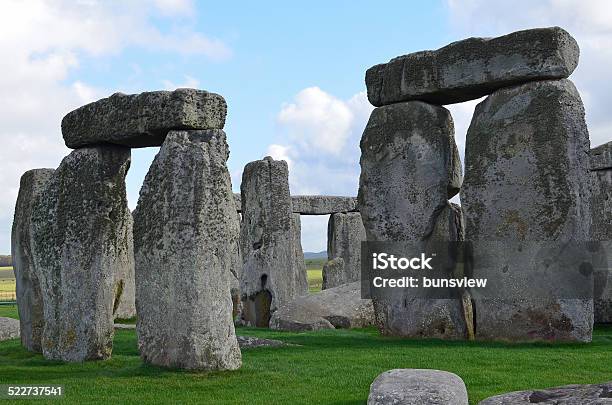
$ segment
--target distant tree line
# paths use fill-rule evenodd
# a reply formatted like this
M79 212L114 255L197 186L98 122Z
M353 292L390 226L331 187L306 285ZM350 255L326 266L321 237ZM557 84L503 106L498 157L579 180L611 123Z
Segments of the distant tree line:
M12 266L12 257L9 255L0 255L0 267L5 267Z

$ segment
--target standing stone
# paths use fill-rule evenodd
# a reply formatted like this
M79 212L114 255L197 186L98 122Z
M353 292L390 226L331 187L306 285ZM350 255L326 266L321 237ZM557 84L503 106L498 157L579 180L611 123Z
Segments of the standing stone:
M160 366L204 370L231 370L241 367L241 356L234 329L230 288L230 278L235 252L233 248L238 234L236 212L231 187L231 181L226 164L229 154L225 133L220 129L200 131L171 131L146 175L134 217L134 243L135 247L137 324L138 344L143 361Z
M128 225L125 177L130 165L130 148L115 146L97 146L75 150L64 159L34 203L32 210L32 244L35 267L39 275L44 307L44 332L42 342L42 351L45 358L53 360L74 361L105 359L111 356L114 331L113 324L114 272L120 266L129 249L124 238L118 237L126 234Z
M29 351L42 352L41 342L44 326L44 319L42 295L38 274L35 267L31 243L31 218L33 202L44 188L54 173L54 169L33 169L23 174L20 181L20 187L15 210L11 241L13 265L16 281L16 292L22 345Z
M127 224L123 227L124 233L118 236L118 242L128 247L117 259L117 266L115 270L113 313L114 319L128 319L136 316L135 297L135 274L133 234L133 218L131 212L128 207L125 217Z
M243 305L243 316L246 323L260 327L268 327L271 314L280 306L299 296L307 293L307 287L304 264L297 264L298 250L302 248L296 244L300 233L296 228L296 220L293 214L288 181L288 167L286 161L276 161L269 157L265 159L251 162L244 169L241 186L242 206L241 250L243 257L243 270L241 278L241 289Z
M68 148L76 148L99 143L108 143L134 147L160 146L170 130L205 129L223 128L225 122L227 107L225 100L220 95L201 90L182 88L174 91L157 91L131 95L116 93L110 96L83 106L69 113L63 118L61 126L65 143Z
M462 231L454 225L460 222L455 211L447 200L457 193L461 184L461 167L454 139L454 128L450 112L442 107L414 101L376 108L372 113L361 140L361 173L358 199L360 210L368 241L410 241L423 246L436 241L457 241ZM466 330L460 299L433 299L415 298L411 289L396 289L394 295L383 300L374 298L374 305L380 329L384 334L415 337L465 338Z
M594 317L595 323L612 323L612 204L612 141L590 150L590 160L591 176L593 183L591 203L592 207L592 240L602 242L607 258L607 268L600 269L595 275L595 284Z
M297 291L308 291L308 284L306 267L301 241L301 218L299 213L292 213L292 223L293 243L296 278Z
M534 82L519 86L498 90L477 106L467 134L466 151L466 177L460 194L466 222L466 239L473 244L473 278L488 278L488 283L500 288L472 291L475 307L476 337L482 339L591 341L593 314L592 297L572 297L559 291L578 291L578 287L592 288L591 272L562 266L563 258L557 247L588 240L591 220L588 164L589 140L581 99L573 84L568 80ZM540 279L549 266L554 278ZM567 279L574 276L574 283L568 286Z
M419 100L437 104L450 104L479 98L501 88L535 80L567 78L577 66L579 57L579 49L576 41L564 30L557 27L524 30L495 38L471 38L455 42L434 51L422 51L394 58L387 63L374 66L366 72L366 82L369 101L376 107L404 101Z
M337 266L332 266L334 271L330 273L326 271L332 268L323 266L323 289L330 288L343 284L361 280L361 242L366 240L365 230L362 222L360 213L356 212L354 213L337 213L330 216L328 224L327 245L328 260L339 258L343 258L343 265L341 269Z

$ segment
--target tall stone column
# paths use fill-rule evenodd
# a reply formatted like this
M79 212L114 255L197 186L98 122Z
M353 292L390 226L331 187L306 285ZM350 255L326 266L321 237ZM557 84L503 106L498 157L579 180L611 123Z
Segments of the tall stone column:
M332 288L344 284L360 280L361 276L361 242L366 240L365 230L362 221L361 216L359 212L351 212L349 213L337 213L330 215L327 234L327 246L328 260L331 261L338 258L342 258L342 265L337 261L333 264L326 264L323 269L323 289Z
M289 302L296 297L307 293L307 285L304 264L298 264L298 250L301 255L301 246L298 227L299 219L293 213L288 181L288 167L286 161L276 161L269 157L265 159L251 162L244 169L241 187L242 205L241 250L243 258L243 266L241 278L241 288L243 307L243 318L248 324L267 328L272 313L280 306Z
M361 140L361 174L358 198L360 210L368 241L411 241L424 248L430 242L459 240L460 230L456 224L460 224L460 213L447 201L458 192L462 179L460 162L454 139L454 129L450 112L444 108L418 101L409 101L384 106L375 109L371 115ZM397 289L396 293L385 299L374 299L374 307L379 327L384 334L413 337L463 338L467 336L461 299L435 299L415 298L412 289Z
M135 297L135 274L133 234L133 219L131 211L128 208L125 216L126 224L123 228L124 232L117 235L118 243L127 246L127 250L126 254L122 256L122 262L118 264L115 272L113 310L113 315L115 319L129 319L136 316Z
M64 159L34 203L32 210L32 245L34 253L34 265L38 269L44 306L44 332L42 342L42 352L46 359L69 361L80 361L107 358L111 356L114 331L113 322L114 275L117 267L126 262L129 248L123 239L117 236L126 234L128 224L125 179L130 163L130 148L108 145L82 148L73 151Z
M594 319L595 323L612 323L612 141L590 150L590 162L591 176L593 183L591 203L592 207L592 240L602 242L606 259L602 266L608 267L596 269L595 282Z
M591 221L589 163L589 137L584 118L584 109L578 92L568 79L534 82L497 90L477 106L467 134L466 151L466 177L460 194L466 222L466 239L474 245L473 278L487 278L495 288L482 291L472 290L476 320L476 337L481 339L590 341L593 319L593 300L585 297L571 297L567 292L577 291L578 283L592 286L591 272L578 270L580 266L564 267L565 256L573 244L588 241ZM555 277L540 278L554 271ZM569 286L567 279L572 276L574 282Z
M168 134L145 179L134 216L134 237L136 272L136 302L138 315L137 330L140 355L145 362L160 366L204 370L231 370L241 367L241 355L233 325L230 280L238 234L236 209L231 188L231 180L226 164L229 154L225 133L220 129L207 130L173 131Z
M20 335L22 344L28 351L42 352L41 342L44 328L44 317L42 295L39 279L39 275L34 264L34 260L31 242L31 219L33 202L44 188L54 173L54 169L32 169L23 174L20 181L20 187L15 209L11 240L13 267L16 280L16 292L20 326Z

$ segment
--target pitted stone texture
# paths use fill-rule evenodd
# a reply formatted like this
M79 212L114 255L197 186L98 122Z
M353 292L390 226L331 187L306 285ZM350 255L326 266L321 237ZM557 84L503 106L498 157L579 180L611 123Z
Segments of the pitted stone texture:
M294 213L305 215L328 215L336 213L349 212L354 212L358 210L356 197L335 196L313 195L297 195L291 197L292 203L292 209ZM242 211L241 193L235 193L234 197L236 201L236 208L238 212Z
M169 130L208 129L223 129L225 121L227 108L226 103L222 96L201 90L182 88L174 91L157 91L131 95L116 93L111 96L83 106L67 114L62 121L62 132L67 148L77 148L98 143L109 143L133 147L161 146Z
M493 396L482 401L477 405L530 405L535 403L545 405L607 405L612 404L612 381L607 383L587 385L569 385L560 387L538 390L519 391Z
M113 326L114 271L125 260L129 249L120 235L125 235L129 220L128 216L125 179L130 163L130 148L110 145L84 148L73 151L64 159L36 200L32 209L32 246L43 298L44 316L44 330L42 342L42 352L46 359L69 361L79 361L109 358L112 352Z
M345 274L345 263L343 257L337 257L327 261L324 265L322 271L322 290L332 288L343 284L342 280L346 277Z
M466 150L466 177L460 194L466 222L466 240L474 243L473 277L500 281L511 288L513 278L520 278L520 271L529 276L535 272L531 242L588 241L591 219L588 162L589 140L581 99L573 84L568 80L534 82L497 91L477 106L467 135ZM476 337L482 339L591 341L593 316L592 300L564 299L542 296L547 291L555 291L562 286L533 284L520 291L521 297L531 294L534 299L497 299L477 290L472 291L476 317ZM500 249L498 245L484 246L491 242L506 242L514 244ZM488 254L495 263L483 265L482 259ZM584 274L584 283L592 283L591 275ZM556 263L556 257L552 257L549 262ZM502 271L511 267L512 272Z
M455 42L434 51L422 51L395 58L385 64L375 65L366 72L366 84L370 103L377 106L413 100L420 100L441 105L461 102L479 98L501 88L536 80L567 78L577 66L579 57L579 47L575 40L564 30L558 27L525 30L494 38L471 38Z
M455 374L445 371L425 369L393 369L380 374L371 385L367 405L386 405L390 404L405 405L468 405L467 391L463 380Z
M248 324L256 326L267 327L271 315L277 308L299 296L307 293L307 287L304 264L297 264L296 255L301 246L297 246L297 235L288 184L288 167L286 161L276 161L269 157L252 162L246 165L243 174L241 188L243 215L240 240L243 263L241 282L244 321Z
M318 293L302 296L280 307L272 316L270 323L270 328L279 330L294 331L308 331L324 329L345 328L360 328L374 325L374 312L371 300L361 298L361 286L359 282L355 282L324 290Z
M460 223L460 213L455 212L447 200L457 193L461 183L461 168L458 152L455 144L453 123L449 112L444 108L416 101L375 108L371 115L361 141L361 171L359 195L359 206L368 241L413 241L424 244L423 250L428 242L460 240L461 230L453 224ZM408 289L396 289L393 295L385 299L375 299L374 304L378 326L384 334L414 337L464 338L466 331L460 300L432 300L413 297Z
M358 211L357 201L356 197L329 196L317 195L297 195L292 197L293 212L302 214L303 215L327 215L337 213Z
M41 343L44 326L44 317L42 295L38 273L35 268L31 242L31 219L33 202L44 188L54 173L54 169L34 169L23 174L20 181L20 187L15 209L14 220L12 230L11 242L13 265L16 281L16 293L20 324L22 345L29 351L42 352Z
M20 336L20 321L10 318L0 317L0 341L8 340L13 339L18 339Z
M128 208L125 216L126 220L126 225L123 229L123 234L117 235L119 243L128 247L125 254L120 256L115 271L114 289L113 312L114 319L128 319L136 316L135 297L135 270L134 255L133 232L133 219L131 211Z
M594 148L590 150L590 170L612 169L612 141Z
M300 214L296 213L292 213L292 225L293 242L295 269L297 278L296 283L298 291L308 291L308 282L305 261L301 241L301 221Z
M590 155L592 187L591 196L592 222L592 239L603 243L607 258L606 268L599 269L595 276L594 319L596 323L612 323L612 142L591 149Z
M231 181L226 164L229 154L225 133L221 130L171 131L146 175L134 217L134 237L136 272L137 335L141 357L147 363L167 367L203 370L229 370L241 367L241 354L237 343L232 316L232 304L230 290L230 277L235 254L234 248L238 234L236 212L231 189Z
M362 222L360 213L338 213L331 215L328 223L327 246L328 259L343 258L342 266L334 265L331 267L326 265L323 269L323 289L330 288L340 285L360 280L361 276L361 242L366 240L365 230Z

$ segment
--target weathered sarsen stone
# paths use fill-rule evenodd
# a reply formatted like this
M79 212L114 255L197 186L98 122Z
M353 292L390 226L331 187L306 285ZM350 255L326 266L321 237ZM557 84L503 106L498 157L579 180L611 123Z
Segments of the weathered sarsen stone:
M231 370L241 367L241 355L236 338L232 316L232 302L230 292L230 277L235 254L234 247L238 235L236 211L231 190L231 181L226 164L229 154L225 133L221 130L171 131L146 175L134 217L134 237L136 272L136 302L138 315L137 330L140 353L145 362L159 366L206 370Z
M462 379L455 374L446 371L427 369L393 369L380 374L371 385L367 405L386 405L390 404L407 405L468 405L468 399L467 390Z
M299 230L295 229L296 221L292 209L288 180L288 167L285 161L277 161L267 156L265 159L248 163L243 172L241 188L243 215L240 240L243 263L241 279L241 288L243 307L243 317L246 323L256 326L267 327L272 313L280 306L291 301L296 297L307 293L307 285L304 264L298 264L296 252L301 251Z
M360 213L355 212L351 213L337 213L330 216L328 224L327 247L328 259L342 258L343 260L341 269L338 265L333 266L334 271L330 272L331 268L328 266L323 268L323 289L334 287L343 284L360 280L361 272L361 242L366 240L365 230L362 222Z
M608 268L599 268L595 274L594 319L596 323L612 323L612 141L590 150L590 162L592 185L591 197L592 219L592 228L591 233L593 241L601 241L608 260L603 264Z
M33 202L44 188L54 173L54 169L34 169L26 172L22 175L15 210L11 239L11 246L13 261L13 268L16 280L16 291L22 344L28 351L42 352L41 343L44 325L44 318L42 296L38 274L35 267L31 243L31 217Z
M296 195L291 197L292 203L292 208L293 212L303 215L328 215L336 213L354 212L358 210L356 197L337 196L317 195ZM236 203L236 207L238 212L242 211L241 193L235 193L234 196Z
M590 240L590 182L588 169L589 137L584 118L584 109L578 92L569 80L535 82L499 90L488 97L477 106L467 134L466 149L466 177L460 194L466 222L466 239L473 244L473 278L487 278L490 288L472 290L476 319L476 337L481 339L590 341L593 321L593 298L575 295L581 286L592 291L592 274L590 264L571 267L563 265L570 248L575 244Z
M36 200L32 209L32 245L35 267L39 276L43 300L44 314L44 332L42 342L42 351L45 358L66 361L79 361L108 358L112 354L113 326L114 271L127 258L128 247L124 239L117 237L125 234L129 223L125 183L125 177L130 164L130 148L110 145L78 149L70 153L62 162Z
M359 282L353 282L319 292L298 297L290 302L281 306L272 316L270 323L270 328L279 330L296 331L308 331L324 329L345 328L362 328L374 325L374 312L371 300L361 298L361 287Z
M111 96L83 106L67 114L62 121L62 133L67 147L73 148L102 143L109 143L134 147L160 146L169 131L183 129L223 129L225 121L227 108L225 100L220 95L201 90L182 88L174 91L157 91L131 95L116 93Z
M512 392L487 398L477 404L479 405L530 405L535 403L545 405L603 405L612 403L612 381L607 383L581 385L575 384L552 388L521 391Z
M479 98L500 88L535 80L567 78L577 66L579 55L579 49L575 40L564 30L558 27L523 30L495 38L471 38L455 42L434 51L422 51L395 58L387 63L373 66L366 72L366 82L369 101L377 107L403 101L420 100L436 104L450 104Z
M461 232L454 224L460 223L448 199L458 193L462 178L459 157L454 138L454 127L449 111L444 108L417 101L413 101L376 108L371 115L361 140L361 173L358 199L360 210L368 241L411 241L424 245L436 241L457 241ZM392 295L382 299L374 299L377 321L382 332L390 335L450 338L465 338L466 329L460 300L415 298L412 290L396 288Z
M122 229L123 233L117 235L118 243L127 247L127 251L118 258L115 270L113 311L114 319L128 319L136 316L135 297L135 271L133 241L133 218L129 207L125 215L127 225Z

